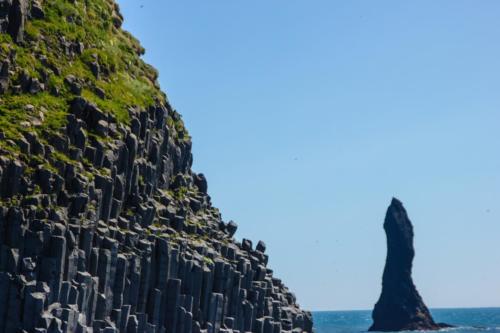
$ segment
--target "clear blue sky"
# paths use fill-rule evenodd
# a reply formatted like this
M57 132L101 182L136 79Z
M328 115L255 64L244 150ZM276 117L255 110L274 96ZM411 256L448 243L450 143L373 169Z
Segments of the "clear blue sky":
M414 224L416 253L413 278L428 307L500 306L500 1L427 0L423 1L295 0L212 1L120 0L126 28L139 38L146 50L145 59L160 71L160 83L174 106L181 114L193 138L194 170L206 174L214 204L222 210L224 220L234 219L239 225L238 236L267 242L271 268L295 291L302 306L314 310L371 308L378 298L386 250L382 222L392 195L403 201Z

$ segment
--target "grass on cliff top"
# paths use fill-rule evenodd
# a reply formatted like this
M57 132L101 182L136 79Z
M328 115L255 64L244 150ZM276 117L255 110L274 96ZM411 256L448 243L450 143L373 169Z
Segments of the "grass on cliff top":
M113 1L105 0L80 1L74 3L64 0L44 1L45 19L26 21L25 42L21 45L14 44L8 34L0 34L0 60L14 55L16 72L11 80L15 83L19 82L22 71L42 81L48 75L46 91L57 88L60 96L53 96L46 92L35 94L25 94L15 95L10 93L0 96L0 131L4 131L8 139L16 139L24 130L34 130L20 124L29 120L32 115L25 113L25 106L29 104L34 105L36 110L43 106L46 110L45 119L40 127L33 129L41 132L45 130L52 132L64 125L69 102L75 97L64 83L65 76L73 75L84 82L83 96L98 105L102 110L112 113L118 122L129 123L128 107L145 108L157 101L165 101L166 97L159 89L156 82L157 72L141 60L140 56L144 51L137 40L128 33L114 26L113 22L119 20ZM63 40L69 43L84 42L84 52L73 56L66 53L63 44ZM90 64L97 59L102 73L97 77L92 73ZM96 88L102 89L105 93L105 98L97 97Z

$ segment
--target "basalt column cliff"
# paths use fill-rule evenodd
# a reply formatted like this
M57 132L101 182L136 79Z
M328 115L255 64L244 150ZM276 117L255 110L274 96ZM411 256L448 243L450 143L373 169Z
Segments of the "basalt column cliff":
M428 330L435 330L450 325L442 324L436 324L413 283L411 275L412 271L412 262L414 257L413 236L413 227L401 202L397 199L393 199L387 211L384 223L384 228L387 238L387 255L382 284L382 293L373 311L373 324L369 330L374 331Z
M236 223L223 221L218 210L211 205L205 177L192 171L191 140L180 117L157 86L157 72L141 60L144 50L132 36L121 29L122 18L113 0L0 0L0 333L25 332L188 333L248 332L265 333L312 331L312 316L299 308L294 295L267 266L266 245L261 241L254 247L249 240L235 241Z

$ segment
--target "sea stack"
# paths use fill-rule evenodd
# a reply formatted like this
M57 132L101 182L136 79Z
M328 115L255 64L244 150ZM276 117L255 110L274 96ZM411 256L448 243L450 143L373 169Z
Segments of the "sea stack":
M385 216L384 227L387 238L387 255L382 284L382 293L372 313L373 323L368 331L391 331L414 330L436 330L450 325L436 323L415 287L412 278L412 262L414 257L413 236L413 226L402 203L398 199L393 198Z

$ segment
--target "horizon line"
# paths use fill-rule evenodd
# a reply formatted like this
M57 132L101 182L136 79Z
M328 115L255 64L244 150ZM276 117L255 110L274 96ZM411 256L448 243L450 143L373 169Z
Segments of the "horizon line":
M429 307L429 310L451 310L456 309L454 310L465 309L500 309L500 305L496 305L498 306L479 306L465 307L461 306L453 307ZM373 311L373 309L345 309L341 310L309 310L309 311L314 313L323 312L356 312Z

